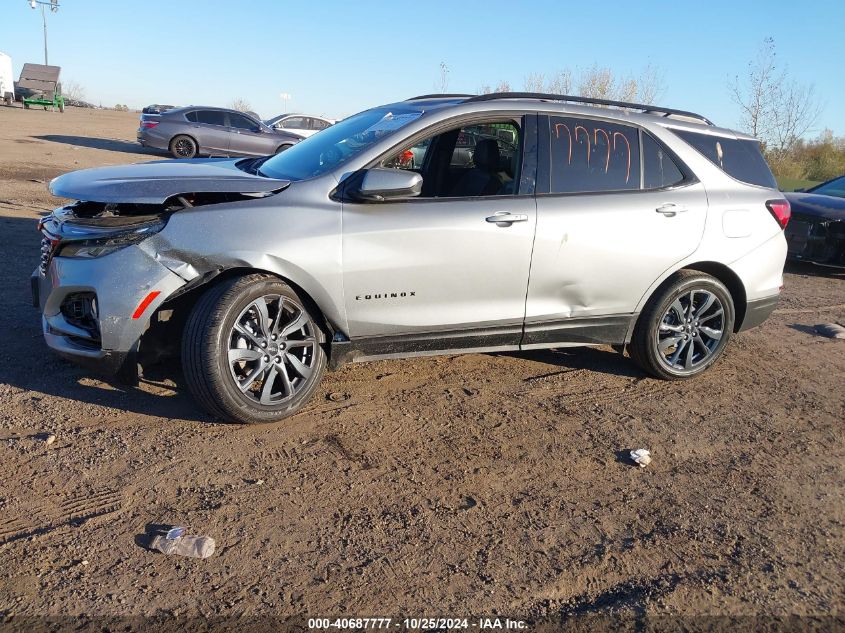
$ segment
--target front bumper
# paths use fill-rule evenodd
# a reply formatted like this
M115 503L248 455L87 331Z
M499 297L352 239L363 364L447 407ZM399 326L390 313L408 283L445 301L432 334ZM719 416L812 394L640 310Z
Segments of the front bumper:
M43 335L48 346L63 357L105 374L118 374L136 352L140 337L148 328L151 316L170 295L185 284L185 280L172 272L139 248L133 245L99 258L84 259L53 257L44 274L36 267L31 276L32 301L41 311ZM158 292L141 313L136 315L139 305L153 292ZM80 317L78 304L86 303L88 312Z
M845 267L845 221L815 217L801 214L794 214L790 220L785 231L788 244L788 259L795 261L801 261L828 266Z

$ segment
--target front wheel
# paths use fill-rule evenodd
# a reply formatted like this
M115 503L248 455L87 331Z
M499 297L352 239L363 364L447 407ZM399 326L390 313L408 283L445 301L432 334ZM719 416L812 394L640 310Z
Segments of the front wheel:
M223 420L245 423L274 422L294 414L311 398L319 383L326 365L326 356L323 349L324 335L307 306L292 288L278 279L267 275L249 275L226 281L208 290L195 305L187 322L182 343L182 361L187 384L196 401L211 414Z
M730 293L724 285L714 277L697 271L682 270L671 277L648 302L636 325L629 349L632 359L646 372L661 379L676 380L687 379L702 373L721 356L733 331L735 316L734 304Z
M292 147L293 145L289 143L285 143L287 144L283 144L278 147L275 153L278 154L283 152Z

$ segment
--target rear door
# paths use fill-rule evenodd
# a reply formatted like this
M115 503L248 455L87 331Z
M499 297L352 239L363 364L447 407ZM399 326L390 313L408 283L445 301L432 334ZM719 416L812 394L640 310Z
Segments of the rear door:
M274 135L265 130L255 121L247 116L236 113L228 113L230 135L229 150L230 154L241 154L261 156L275 153L277 148L278 140Z
M465 124L416 141L380 161L379 165L422 172L423 195L403 202L369 203L343 202L343 271L346 308L351 338L377 337L386 344L381 350L423 351L517 347L521 336L530 261L536 220L536 207L533 193L536 168L536 116L504 117L484 123L513 128L522 141L520 156L514 156L512 165L501 165L501 174L488 174L500 180L502 186L486 195L463 195L455 190L451 165L459 133L465 133ZM411 160L413 147L421 160Z
M229 131L226 119L226 112L218 110L197 110L190 119L190 132L196 139L200 147L200 153L214 155L227 155L229 150Z
M537 231L527 297L525 347L572 342L622 342L637 305L646 291L666 270L695 251L703 235L708 203L704 188L669 151L648 134L635 127L597 119L551 116L541 118L540 157L537 204Z

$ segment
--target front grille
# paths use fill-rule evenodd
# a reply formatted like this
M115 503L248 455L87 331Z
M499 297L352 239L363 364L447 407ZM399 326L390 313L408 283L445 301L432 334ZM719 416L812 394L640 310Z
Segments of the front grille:
M53 252L54 246L53 242L49 238L45 237L41 239L40 253L39 270L42 276L46 275Z

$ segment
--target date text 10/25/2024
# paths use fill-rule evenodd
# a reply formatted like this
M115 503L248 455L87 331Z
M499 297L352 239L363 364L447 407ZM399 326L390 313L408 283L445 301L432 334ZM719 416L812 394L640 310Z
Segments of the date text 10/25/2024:
M308 629L333 629L337 630L352 629L389 629L412 630L454 629L477 630L510 630L514 631L525 630L529 627L526 622L521 620L497 617L467 618L430 617L412 618L362 617L352 617L348 618L308 618Z

